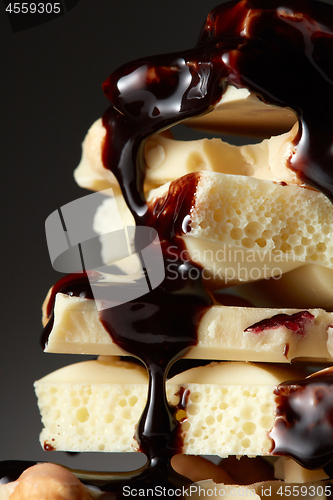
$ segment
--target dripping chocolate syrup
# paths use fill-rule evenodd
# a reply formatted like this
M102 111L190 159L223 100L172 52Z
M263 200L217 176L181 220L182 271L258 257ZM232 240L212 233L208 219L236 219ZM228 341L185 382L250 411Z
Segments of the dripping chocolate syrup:
M333 368L320 371L304 380L281 383L275 390L277 409L277 417L273 429L268 435L273 441L272 454L289 456L293 458L304 467L311 469L319 469L327 466L333 459Z
M254 91L263 102L293 109L298 116L299 130L294 141L298 151L289 159L289 165L304 182L320 190L333 200L332 166L333 106L332 94L333 14L332 7L319 1L287 0L282 3L276 0L244 0L239 3L229 2L216 8L209 14L196 47L181 53L148 58L125 65L113 73L102 86L111 106L102 119L107 132L103 150L103 164L116 175L126 202L134 217L137 226L150 224L156 228L161 238L165 261L166 277L162 284L144 297L100 313L101 320L115 342L127 352L142 359L150 374L149 399L137 429L137 437L140 449L148 455L148 465L144 474L136 479L149 483L183 481L170 471L170 457L177 451L172 442L176 422L165 398L165 378L170 365L196 343L196 326L200 315L211 302L198 278L195 282L186 278L194 264L181 259L183 244L179 237L190 229L190 209L199 176L189 178L190 189L177 191L174 184L163 204L146 204L144 193L145 166L143 158L144 143L148 137L186 119L211 111L221 97L228 84ZM186 279L171 280L168 270L171 246L177 248L179 257L176 265ZM148 332L149 342L142 340ZM109 489L119 488L110 484ZM78 285L75 278L72 286ZM56 285L55 292L62 288Z

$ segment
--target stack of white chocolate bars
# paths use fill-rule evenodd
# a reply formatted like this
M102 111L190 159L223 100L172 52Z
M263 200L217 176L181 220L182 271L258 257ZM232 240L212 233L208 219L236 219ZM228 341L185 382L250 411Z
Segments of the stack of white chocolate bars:
M303 33L305 48L313 35L332 40L333 32L320 24L327 9L316 2L288 0L288 7L264 7L245 1L216 8L209 16L196 51L184 54L184 65L166 55L159 66L153 58L122 68L108 79L103 88L113 108L92 125L83 143L82 159L74 174L80 187L107 194L94 216L94 230L99 236L101 266L83 274L90 288L81 287L80 269L74 277L51 289L44 303L45 352L91 354L99 358L67 366L34 383L43 425L40 441L45 450L119 452L145 451L151 463L170 460L174 454L250 457L264 456L275 465L275 481L219 490L209 481L201 484L210 497L243 496L247 487L253 496L297 496L323 498L330 496L329 466L333 456L332 392L333 322L333 231L332 178L327 180L326 157L318 155L318 168L312 176L310 166L314 146L332 144L333 132L331 121L318 135L314 133L316 122L290 87L291 101L269 88L258 89L265 75L253 76L241 57L259 58L269 67L263 47L252 47L250 41L259 40L260 23L274 22L272 30L290 43L290 33ZM217 138L180 142L166 129L183 119L191 127L267 138L253 145L233 146ZM160 250L166 269L154 285L150 263L138 250L136 238L128 228L150 225L159 237L151 242L155 253ZM164 326L180 320L180 314L191 317L194 338L166 360L159 351L173 348ZM159 456L151 443L163 430L164 412L159 429L156 408L164 399L152 402L160 368L168 413L174 424ZM94 284L128 288L149 278L149 290L125 300L94 295ZM171 364L181 358L206 361L200 366L166 377ZM168 109L169 91L178 96L184 71L190 72L178 111ZM124 231L129 250L125 259L111 235ZM311 64L321 79L326 66L318 56L314 65L301 55L299 68ZM241 45L229 49L231 31L240 33ZM193 296L200 302L192 310L181 304ZM212 39L216 45L208 63L203 47L209 47ZM207 95L215 95L203 108L192 100L205 100ZM131 355L141 360L146 366L120 357ZM90 498L108 494L89 489ZM179 74L177 85L170 75L175 71ZM294 39L296 52L304 44ZM328 122L322 106L322 122ZM135 157L134 168L126 167ZM135 344L146 343L142 351ZM156 423L149 423L149 411ZM193 489L193 498L201 492ZM68 227L66 239L72 238Z
M333 206L319 191L307 189L286 165L293 146L294 126L291 132L248 146L232 146L218 139L183 142L161 135L154 136L147 141L145 151L149 200L164 196L171 181L200 168L202 172L191 214L191 230L182 237L191 258L202 266L206 282L215 300L202 316L198 328L198 343L186 354L186 358L214 360L211 364L186 371L167 381L168 400L174 405L178 404L180 387L190 390L179 424L184 435L183 452L195 455L244 456L269 455L273 445L269 434L274 426L277 410L275 391L277 385L285 381L305 378L303 363L290 365L291 361L331 362L333 351L333 314L317 307L312 309L232 306L223 305L224 293L213 293L228 285L276 276L267 286L271 294L265 300L274 305L275 284L282 279L286 283L286 304L299 301L300 293L310 305L315 285L318 296L329 308L333 308L332 245L330 239L333 229ZM118 359L123 353L100 322L95 301L58 293L55 300L53 327L44 351L54 352L103 355L96 360L68 366L48 375L34 384L44 427L40 437L41 445L48 450L130 452L138 449L134 432L147 400L148 376L144 367ZM119 191L116 181L102 165L101 151L106 132L99 119L90 129L83 144L83 157L75 173L76 182L83 187L93 189L112 187L115 193ZM261 103L230 86L217 108L222 113L223 107L232 107L237 114L250 101L250 113L257 115ZM105 226L109 232L114 201L110 198L97 213L95 225L102 233ZM308 471L295 465L287 479L296 482L328 477L323 471ZM115 197L124 224L135 224L120 194ZM244 288L254 304L261 301L261 282ZM132 261L123 264L134 274L141 263L133 257ZM278 118L290 125L290 116L274 108ZM237 296L226 295L226 300L237 303ZM243 293L240 284L236 289L238 295ZM280 462L279 474L286 474ZM293 283L294 291L287 286L289 280ZM261 125L268 126L263 115ZM44 321L48 321L44 306ZM302 280L298 281L300 268Z

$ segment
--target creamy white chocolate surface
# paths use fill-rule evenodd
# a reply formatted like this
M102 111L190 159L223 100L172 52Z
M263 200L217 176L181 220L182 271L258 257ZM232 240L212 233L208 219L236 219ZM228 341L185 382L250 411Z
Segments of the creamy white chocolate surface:
M179 400L178 392L181 386L190 391L186 409L187 419L180 423L184 438L184 452L188 454L218 455L224 457L231 455L268 455L271 447L271 440L266 436L274 424L275 402L274 388L279 382L301 377L296 371L273 365L254 365L247 363L214 363L207 366L193 369L178 375L167 382L167 395L171 404L176 406ZM108 377L104 365L107 359L80 363L60 369L35 382L35 389L44 427L40 436L41 446L49 446L57 450L126 452L137 450L137 444L134 438L136 425L143 410L147 396L147 384L123 377L128 367L117 360L118 381ZM186 414L180 409L176 417L180 422ZM111 357L110 364L114 363Z
M258 303L263 307L281 307L288 304L292 307L300 308L317 307L321 307L332 312L333 308L333 270L313 264L309 264L298 268L282 275L278 280L267 280L256 283L249 283L237 288L237 292L242 297L251 299L255 296Z
M298 130L296 125L290 132L263 141L257 144L238 146L231 145L219 139L205 139L190 141L179 141L160 135L155 135L148 139L145 148L145 157L147 168L147 175L148 184L158 186L192 172L203 171L212 171L235 175L242 175L279 182L284 182L293 184L302 185L301 181L292 170L288 169L288 161L295 151L292 140Z
M187 125L200 129L232 134L267 137L267 136L280 134L293 126L296 121L295 113L291 109L278 107L273 105L268 105L259 100L257 96L246 89L239 89L233 86L229 85L226 91L223 95L220 101L211 112L191 119L186 122Z
M285 186L265 180L246 176L204 171L201 175L197 188L195 200L191 210L191 229L183 238L191 260L198 263L204 268L203 275L207 288L217 288L275 277L279 278L283 274L306 264L314 264L327 268L333 269L333 248L331 236L333 229L333 207L327 198L317 191L292 185ZM112 207L115 199L105 200L101 210L95 215L95 226L98 232L102 233L108 220L112 220ZM125 225L134 225L134 221L121 196L115 197L122 220ZM154 202L167 196L170 184L168 183L148 193L148 202ZM121 270L129 274L138 266L123 262ZM108 262L108 244L101 238L104 261Z
M238 146L231 145L219 139L207 139L188 141L179 141L161 134L154 135L148 139L145 146L146 178L145 190L148 190L159 186L192 172L203 171L212 171L236 175L242 175L279 182L284 182L299 185L303 185L294 172L288 168L288 161L295 151L292 141L297 131L297 124L289 132L263 141L257 144ZM80 186L98 191L111 187L119 194L118 182L112 173L103 166L102 159L102 148L106 133L100 118L90 128L82 145L82 159L74 173L75 179Z
M293 332L283 325L277 328L267 328L261 332L245 331L246 329L259 322L282 313L290 316L303 310L293 309L283 309L222 306L213 306L203 315L198 328L198 344L191 349L186 357L197 359L208 359L253 361L289 362L293 359L299 357L328 360L333 357L333 313L328 313L320 309L308 309L313 318L304 324L305 334ZM111 337L100 322L95 301L77 297L72 297L57 293L54 311L54 324L45 351L66 353L120 355L126 354L117 345L113 343Z
M274 466L274 477L285 481L288 483L305 483L329 479L329 477L323 469L312 470L306 469L290 458L284 457L280 457L275 461Z
M305 264L314 264L333 269L333 247L331 241L333 226L333 207L324 195L315 190L306 188L297 176L289 167L289 161L295 152L293 141L298 129L294 113L289 110L265 105L245 90L229 87L217 109L225 112L215 111L197 119L228 116L228 106L232 114L244 104L241 115L248 118L257 112L262 125L267 128L265 117L273 122L280 117L289 132L265 140L258 144L236 147L218 140L177 141L163 134L150 137L145 146L146 178L145 188L147 200L152 201L166 196L171 182L191 172L201 171L201 177L196 194L195 202L191 210L191 230L183 237L191 259L203 267L206 286L213 289L280 276ZM90 129L84 142L82 160L75 172L75 178L80 186L98 190L113 186L118 207L124 225L134 225L134 220L122 197L115 176L102 165L101 153L106 132L100 119ZM97 232L111 219L106 203L96 216L95 224ZM135 257L118 265L123 272L130 274L138 266ZM107 264L109 246L103 235L101 239L103 259Z
M273 135L283 134L255 145L238 147L227 144L219 139L195 141L178 141L159 135L148 138L145 149L145 158L147 166L146 185L147 190L194 171L208 170L239 175L248 175L261 178L300 184L299 178L287 168L287 161L294 151L292 140L297 130L296 117L292 110L264 104L245 89L237 89L230 85L214 111L186 122L191 126L219 132L241 133L251 135L269 137ZM100 118L90 128L82 145L82 157L80 163L74 173L75 181L82 187L98 191L111 187L119 194L120 190L116 179L110 170L105 169L102 162L102 148L107 133Z
M333 230L333 207L329 200L320 192L291 185L284 186L267 181L243 176L237 176L212 172L201 172L191 213L191 230L183 237L192 260L199 263L205 268L204 276L208 281L220 280L220 284L231 284L235 281L252 281L282 273L298 267L304 263L315 263L333 269L333 247L330 235ZM168 193L169 183L149 193L149 201L163 198ZM227 273L233 268L238 269L238 274Z
M42 432L40 438L42 446L46 443L53 448L71 451L112 451L116 452L135 451L137 444L134 438L135 426L141 416L147 396L148 382L148 377L144 368L134 364L120 361L116 358L107 359L102 357L97 361L89 361L67 366L52 373L35 383L35 389L42 418L45 428Z
M85 188L97 191L105 190L111 187L120 193L120 189L114 175L108 170L104 168L101 157L102 147L106 134L106 130L103 125L101 119L98 119L93 125L87 134L82 145L82 157L79 165L74 173L74 177L78 185Z

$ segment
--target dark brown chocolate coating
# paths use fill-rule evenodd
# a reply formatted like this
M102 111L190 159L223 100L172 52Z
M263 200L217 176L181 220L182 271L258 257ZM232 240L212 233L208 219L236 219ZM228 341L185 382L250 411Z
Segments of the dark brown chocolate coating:
M285 455L293 458L304 467L311 469L317 469L325 467L333 458L333 373L332 368L317 373L300 381L287 382L280 385L275 389L277 409L277 417L269 436L273 441L272 454L277 455Z
M299 120L299 132L296 138L297 152L290 160L290 166L303 181L321 190L333 200L332 173L333 102L332 95L333 73L333 25L332 6L316 0L287 0L283 2L275 0L243 0L238 3L228 2L216 8L209 14L196 47L182 53L152 57L125 65L112 74L103 85L104 91L112 105L102 119L107 132L103 155L104 165L116 175L128 205L137 219L143 217L147 209L143 193L144 172L143 151L143 141L152 134L186 119L211 111L222 95L228 84L251 90L267 103L290 108L297 113Z

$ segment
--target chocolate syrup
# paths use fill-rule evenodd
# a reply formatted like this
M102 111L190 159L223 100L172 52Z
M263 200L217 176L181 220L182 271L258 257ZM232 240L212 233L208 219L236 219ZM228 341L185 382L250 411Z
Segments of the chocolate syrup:
M54 447L45 441L43 447L45 451L54 451L55 449Z
M148 294L135 300L110 309L105 309L100 312L100 318L103 325L110 334L114 342L126 352L139 358L146 365L149 375L149 381L148 402L136 431L137 437L141 451L151 458L157 458L169 459L180 450L171 448L169 442L176 423L173 417L173 411L169 406L166 400L165 389L165 381L168 370L172 363L187 353L190 347L197 343L197 329L201 316L211 302L209 296L202 288L200 274L198 279L192 279L186 275L193 269L192 264L182 262L180 266L187 267L187 271L183 269L177 280L173 281L168 273L163 283Z
M126 202L138 226L155 226L160 236L165 262L166 275L162 284L148 294L133 301L100 312L100 319L114 341L128 353L141 359L145 364L149 373L149 395L147 404L136 431L139 447L148 456L147 469L134 480L144 488L160 484L170 486L187 482L171 470L170 459L178 450L173 446L176 423L173 409L169 407L165 395L165 381L169 367L196 343L196 330L200 316L211 301L202 284L200 274L191 272L201 270L188 259L180 236L189 231L191 224L191 208L200 174L190 174L177 183L171 183L168 193L160 200L147 203L144 196L145 165L143 154L146 139L152 135L182 121L211 111L220 99L228 84L252 90L264 102L294 109L299 121L299 131L294 141L298 151L289 159L289 165L303 181L321 190L333 201L332 174L333 101L332 97L333 7L318 1L288 0L282 2L275 0L243 0L239 3L229 2L216 8L209 14L196 47L180 53L147 58L130 63L115 71L104 83L103 88L111 106L103 116L103 124L107 132L103 148L102 157L105 168L111 170L117 179ZM66 283L74 293L86 293L87 282L78 285L76 276L72 283ZM104 488L121 497L121 483L114 483ZM171 249L176 249L176 259L171 259ZM294 457L298 453L288 448L289 455ZM300 393L307 393L300 383ZM54 294L60 289L56 285ZM171 263L175 272L171 273Z
M272 454L289 456L293 458L304 467L311 469L317 469L325 467L333 458L333 369L329 368L313 375L303 380L282 383L275 389L277 409L277 417L269 436L273 441Z
M160 237L164 240L169 240L178 235L189 232L191 218L190 213L195 201L196 188L201 176L200 172L186 174L178 180L171 182L170 186L166 194L148 203L148 210L145 219L145 223L149 226L153 227L157 230Z
M332 165L333 107L332 91L333 81L333 23L332 6L316 0L272 0L268 3L264 0L243 0L238 3L228 2L214 9L208 16L197 45L194 49L175 54L152 57L127 64L113 73L103 85L104 91L113 106L104 116L103 121L107 134L103 154L104 166L113 171L122 187L126 202L140 218L147 210L143 194L145 167L143 160L143 142L148 136L180 121L211 111L222 95L228 84L251 90L266 103L290 108L296 112L299 122L299 131L295 140L297 151L289 160L289 165L303 181L317 188L333 199Z

